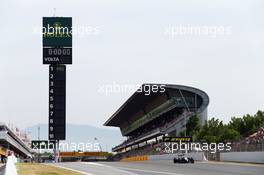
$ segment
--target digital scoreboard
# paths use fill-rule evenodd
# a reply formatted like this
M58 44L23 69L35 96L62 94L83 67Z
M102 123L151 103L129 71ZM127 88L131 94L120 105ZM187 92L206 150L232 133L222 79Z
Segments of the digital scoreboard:
M72 18L70 17L43 17L43 26L42 30L43 46L43 64L72 64Z
M66 66L64 65L50 65L49 68L49 140L65 140L65 135L66 115Z
M64 48L43 48L43 64L72 64L72 48L68 48L62 47Z
M66 68L65 64L72 64L72 17L43 17L42 21L43 25L42 30L42 54L42 58L43 64L49 64L49 120L48 137L49 141L55 141L56 143L60 140L66 140ZM46 142L40 142L45 145ZM34 145L38 145L34 141Z

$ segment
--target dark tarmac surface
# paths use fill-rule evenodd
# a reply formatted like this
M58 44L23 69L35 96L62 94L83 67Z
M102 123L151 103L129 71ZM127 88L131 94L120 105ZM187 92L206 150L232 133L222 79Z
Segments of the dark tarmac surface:
M197 162L193 164L173 164L172 161L146 161L144 162L83 162L61 163L55 165L59 166L77 170L84 173L92 175L264 175L264 164L254 164L234 163L212 162Z
M2 164L0 164L0 175L4 175L4 165Z

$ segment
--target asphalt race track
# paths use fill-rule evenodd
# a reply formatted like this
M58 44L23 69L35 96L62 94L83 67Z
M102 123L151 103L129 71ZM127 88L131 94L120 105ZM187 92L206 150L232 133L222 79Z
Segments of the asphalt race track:
M252 164L229 163L205 162L197 162L193 164L173 164L172 161L147 161L145 162L87 162L83 162L61 163L55 165L57 166L64 167L69 169L73 169L78 171L84 173L91 175L264 175L264 165Z
M0 163L0 175L4 175L5 165Z

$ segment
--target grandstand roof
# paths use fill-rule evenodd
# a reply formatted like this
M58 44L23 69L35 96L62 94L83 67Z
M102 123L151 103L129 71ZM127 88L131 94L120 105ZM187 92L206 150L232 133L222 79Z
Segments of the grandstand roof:
M106 126L114 126L118 127L131 116L145 105L158 96L162 94L160 93L150 93L149 95L145 95L145 93L146 92L136 91L111 117L103 124ZM178 90L187 91L196 94L201 97L203 101L201 107L202 105L205 109L209 103L209 98L207 94L203 91L199 89L187 86L179 85L165 84L143 84L142 87L148 85L156 85L160 86L161 85L165 88L165 92L162 92L167 94L168 90L175 91L180 91Z
M1 130L0 131L0 143L3 147L7 147L6 148L10 146L11 147L17 151L18 151L27 156L31 156L31 152L32 152L31 148L28 147L21 139L21 138L16 135L8 126L3 123L0 122L0 129L3 129Z

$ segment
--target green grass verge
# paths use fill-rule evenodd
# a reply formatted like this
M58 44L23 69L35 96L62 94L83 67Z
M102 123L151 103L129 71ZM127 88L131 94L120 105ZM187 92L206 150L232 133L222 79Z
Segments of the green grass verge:
M66 170L62 168L55 167L50 165L34 163L17 163L16 166L18 171L18 175L82 175L82 174L68 170Z

